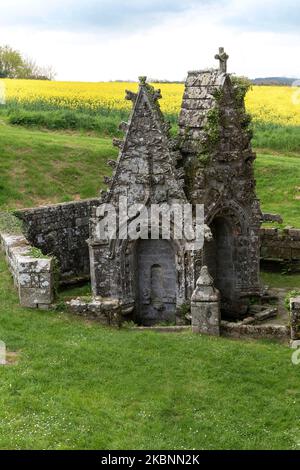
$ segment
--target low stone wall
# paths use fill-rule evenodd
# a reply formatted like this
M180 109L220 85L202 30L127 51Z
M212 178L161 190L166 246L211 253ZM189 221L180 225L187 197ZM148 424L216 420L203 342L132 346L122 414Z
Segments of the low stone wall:
M281 230L273 228L262 228L260 233L261 235L261 260L266 261L288 262L295 271L300 270L300 229L285 229Z
M98 297L87 299L83 297L78 297L66 303L69 311L74 314L98 321L100 323L107 326L115 326L120 327L123 322L129 319L133 309L133 305L124 305L119 299L109 298L106 299Z
M14 283L19 293L20 304L25 307L47 309L53 301L54 291L53 260L50 258L37 258L29 256L31 247L23 235L12 235L0 233L1 246L5 253L9 267L14 279Z
M46 206L30 209L21 210L15 213L23 221L27 239L34 246L39 247L44 254L55 256L59 262L62 279L71 279L90 275L90 266L88 248L86 241L89 237L89 220L92 214L92 208L100 205L100 200L96 198L85 200ZM261 261L266 262L278 262L289 263L294 271L300 271L300 229L286 229L282 230L270 228L263 228L260 233L261 239Z
M55 256L59 263L60 273L62 279L73 279L78 277L89 276L90 270L88 246L86 241L89 237L89 220L91 215L92 207L100 205L99 199L87 199L89 200L78 201L22 210L15 213L16 216L22 219L27 239L34 246L39 248L43 253Z
M266 325L250 325L239 323L234 323L223 321L221 323L221 335L224 336L236 338L242 338L265 339L277 339L286 341L290 339L290 329L288 326L282 325L264 324Z

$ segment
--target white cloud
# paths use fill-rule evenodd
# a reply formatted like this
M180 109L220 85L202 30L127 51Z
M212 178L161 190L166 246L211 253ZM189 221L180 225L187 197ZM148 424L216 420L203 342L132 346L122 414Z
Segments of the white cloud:
M49 28L42 31L33 27L29 30L22 25L5 27L0 29L0 43L8 43L33 57L41 64L52 64L58 73L57 80L74 80L95 81L115 79L136 79L138 75L145 74L151 77L174 79L183 79L188 70L216 66L214 56L219 46L225 46L230 56L229 71L252 77L285 75L299 77L300 73L297 59L299 55L299 33L292 29L292 32L279 32L277 27L272 31L268 28L245 27L237 20L247 13L247 7L261 11L262 2L246 0L242 2L232 0L213 4L203 3L184 12L163 15L157 24L152 24L139 29L132 28L131 32L116 28L110 30L88 31L54 31ZM278 4L277 0L267 0L267 4Z

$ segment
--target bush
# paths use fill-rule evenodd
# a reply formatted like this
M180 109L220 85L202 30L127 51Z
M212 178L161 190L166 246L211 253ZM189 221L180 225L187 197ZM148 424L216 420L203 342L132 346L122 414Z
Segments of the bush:
M35 110L30 109L30 105L21 107L16 103L10 102L9 106L0 109L2 116L7 115L9 124L24 126L44 128L52 130L79 130L96 132L100 135L117 137L123 135L119 128L120 122L128 119L129 112L123 110L102 108L91 112L84 110L74 111L69 109L43 108L42 104L35 106ZM254 135L253 142L253 147L261 149L264 148L284 152L300 152L300 126L285 126L277 124L254 121L253 126ZM170 121L172 126L171 133L174 137L178 131L178 116L174 114L166 115L166 119Z
M9 124L30 127L35 127L46 128L52 130L58 130L62 129L95 131L100 133L101 135L116 136L121 135L119 128L120 120L115 116L95 116L78 112L68 111L30 111L24 109L10 110L8 116Z

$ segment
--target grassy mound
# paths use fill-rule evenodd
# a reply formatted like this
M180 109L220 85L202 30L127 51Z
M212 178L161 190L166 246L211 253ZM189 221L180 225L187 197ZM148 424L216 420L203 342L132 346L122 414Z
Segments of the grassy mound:
M109 139L90 137L78 134L64 134L19 128L1 124L0 129L0 209L12 209L58 202L64 202L81 198L97 197L100 189L104 187L103 176L109 174L110 170L106 163L108 159L116 157L117 152Z

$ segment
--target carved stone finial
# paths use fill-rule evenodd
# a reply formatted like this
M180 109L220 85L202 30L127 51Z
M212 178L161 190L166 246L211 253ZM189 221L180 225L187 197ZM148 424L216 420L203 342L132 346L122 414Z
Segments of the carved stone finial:
M153 97L154 101L156 101L162 99L161 89L158 89L154 91Z
M117 164L116 160L108 160L107 163L110 167L114 169L115 167L116 169Z
M198 287L203 286L212 286L214 285L214 281L210 274L209 273L207 266L203 266L201 269L200 276L198 279L196 284Z
M142 76L138 77L139 80L139 84L142 86L146 84L147 78L146 76Z
M132 101L133 103L135 102L137 97L137 93L135 93L129 90L125 90L126 94L125 99L128 100Z
M112 143L114 144L112 145L120 149L122 149L124 144L124 141L121 139L115 138L114 137Z
M108 176L104 176L103 179L104 184L109 185L112 183L112 178Z
M197 302L218 301L220 295L218 290L215 288L213 279L209 273L207 266L203 266L201 269L200 276L196 283L196 288L192 295L192 301Z
M128 123L124 121L122 121L119 126L119 130L121 130L123 132L127 132L128 128Z
M219 47L219 52L215 57L216 60L219 60L219 69L221 73L227 73L227 62L229 58L229 56L225 51L223 47Z

